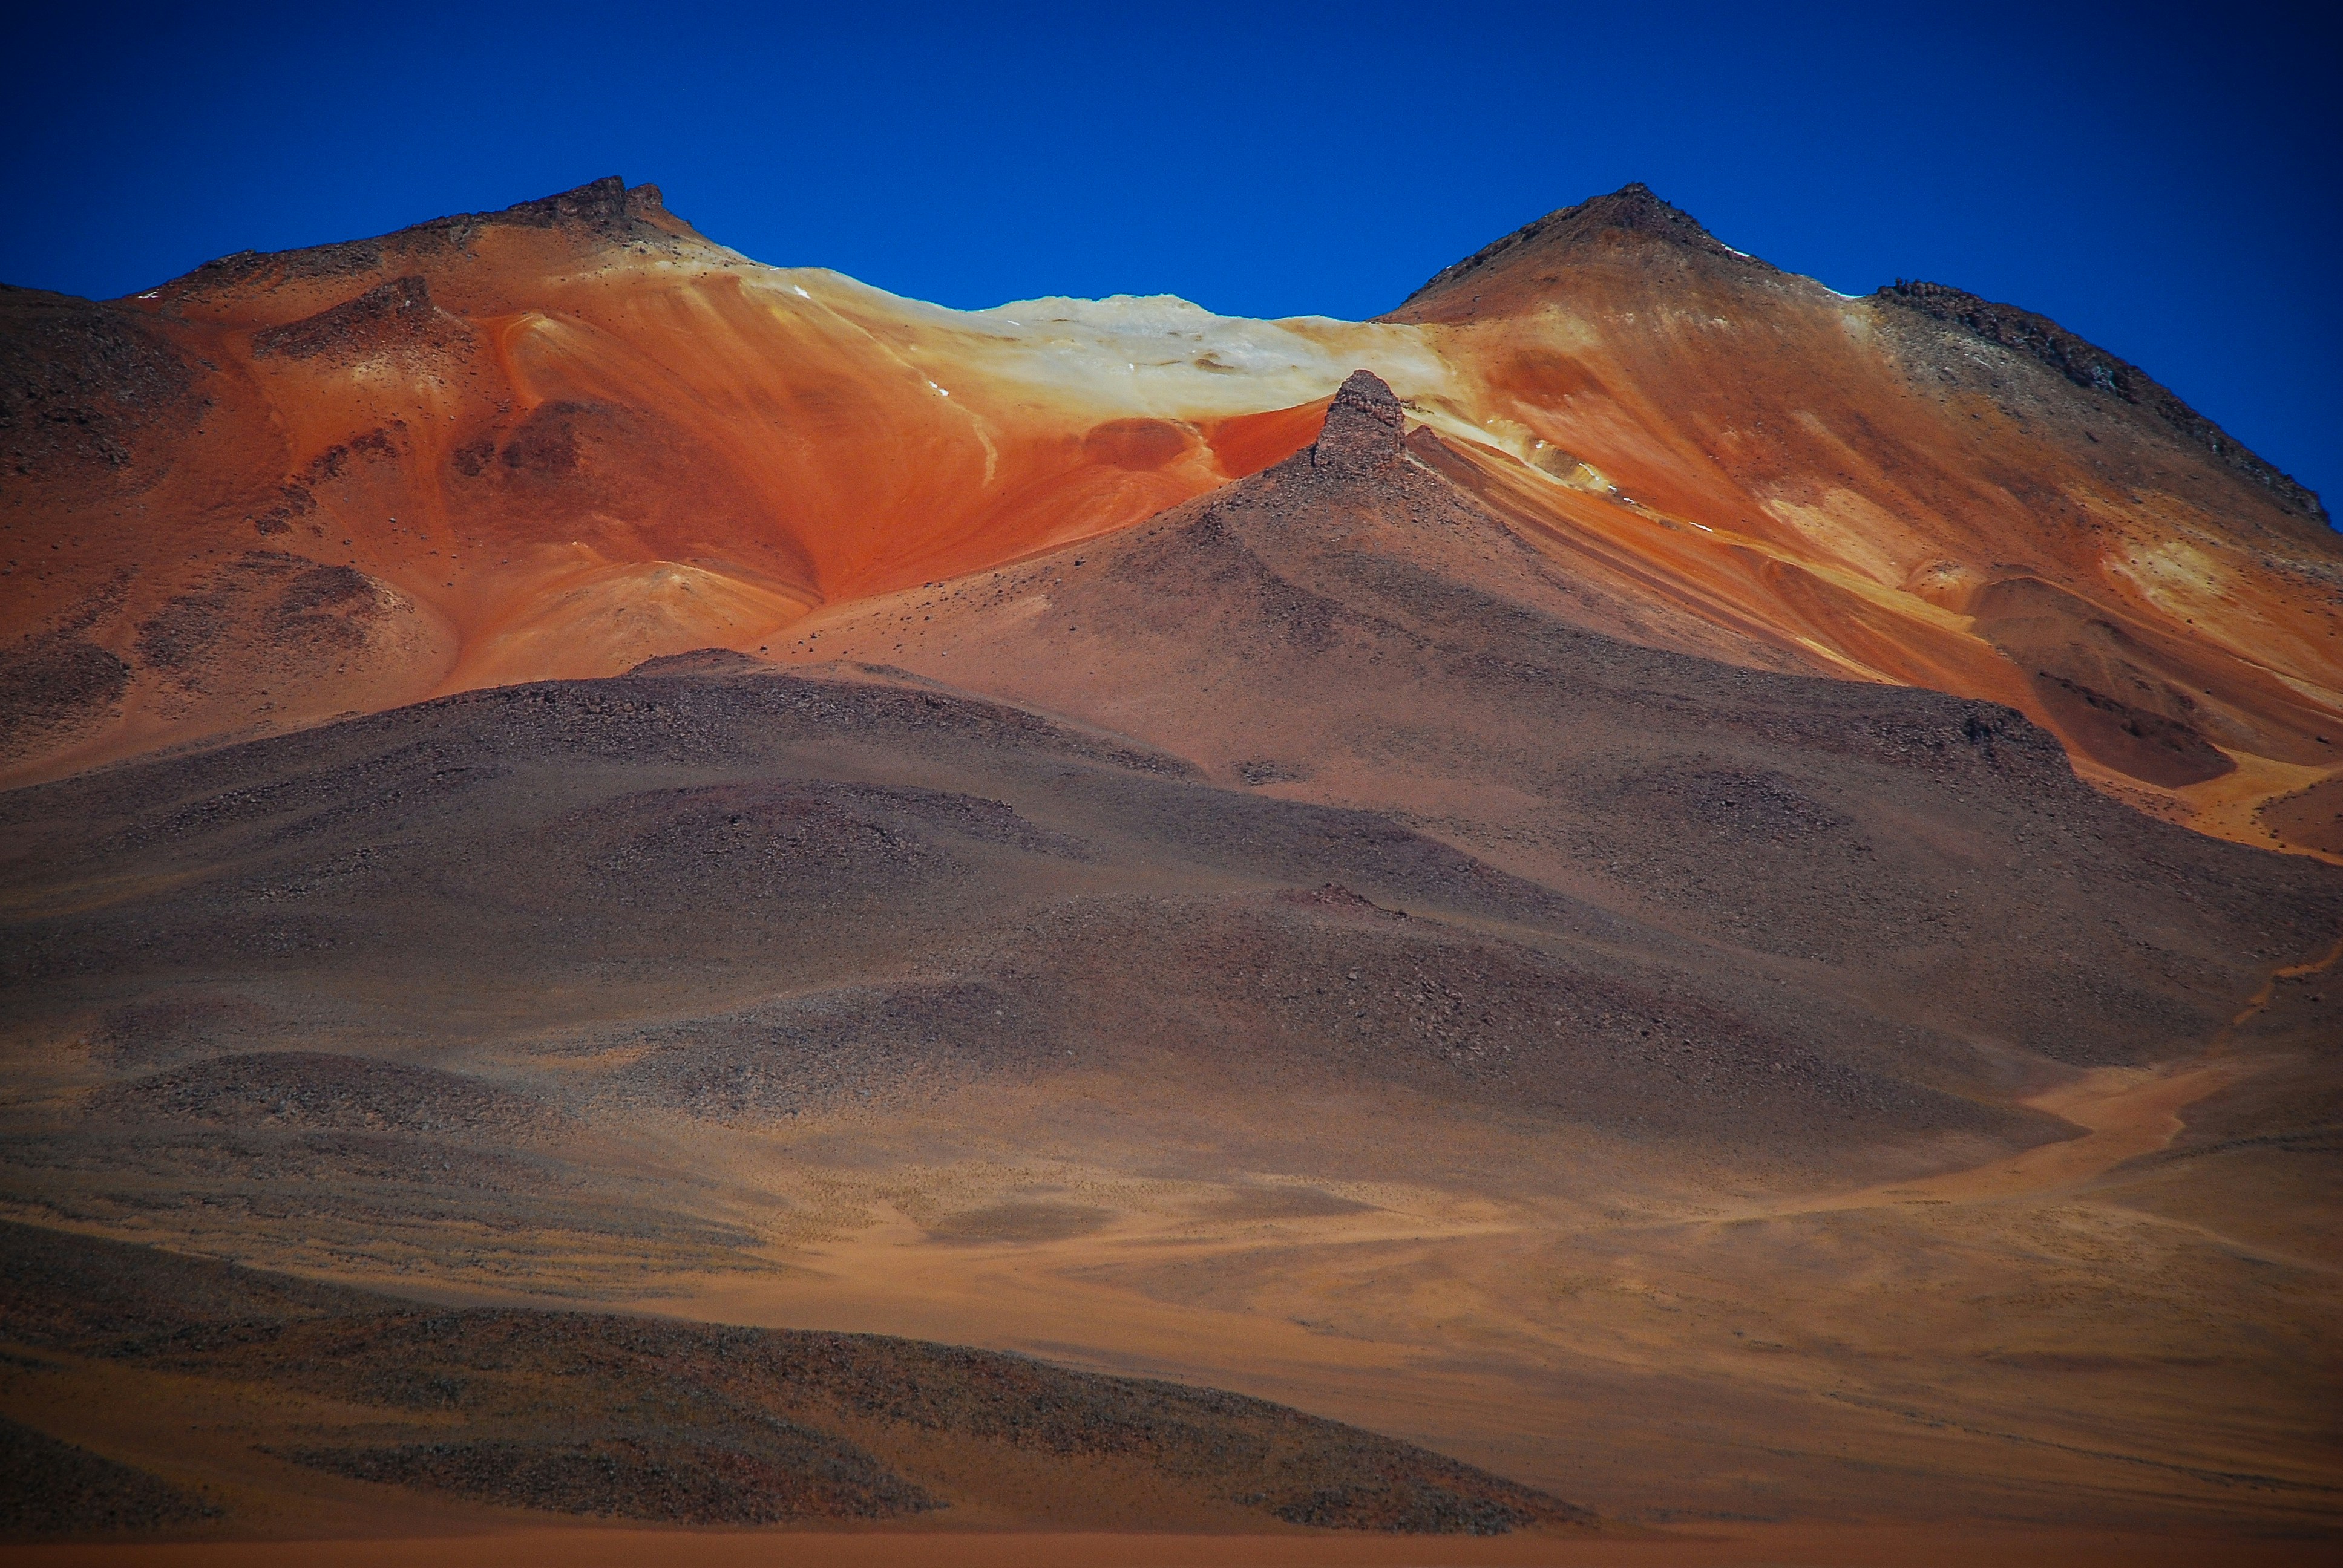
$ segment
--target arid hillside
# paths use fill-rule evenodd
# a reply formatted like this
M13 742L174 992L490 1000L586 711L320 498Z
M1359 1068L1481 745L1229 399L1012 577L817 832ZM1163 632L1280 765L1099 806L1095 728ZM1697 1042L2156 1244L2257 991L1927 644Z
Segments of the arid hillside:
M191 1533L270 1494L303 1525L374 1526L366 1493L395 1486L457 1528L503 1508L703 1526L919 1520L958 1513L962 1527L1346 1529L1396 1533L1503 1534L1527 1526L1591 1527L1586 1512L1403 1443L1217 1391L1066 1372L1026 1358L870 1336L781 1332L538 1310L455 1311L88 1238L0 1226L0 1335L53 1424L79 1403L116 1442L142 1429L121 1407L126 1394L241 1440L191 1445L148 1424L147 1462L177 1473L175 1482L0 1419L13 1462L0 1487L0 1533L71 1534L95 1519Z
M1173 299L1042 300L957 313L735 256L616 182L346 246L222 261L126 301L0 296L7 644L0 865L0 1458L23 1475L0 1533L197 1545L471 1533L449 1562L568 1553L569 1526L806 1531L831 1554L978 1530L1268 1532L1212 1561L1387 1563L1390 1533L1519 1530L1528 1540L1405 1562L1585 1561L1667 1531L1711 1561L2067 1561L2078 1539L2311 1562L2343 1532L2343 552L2313 498L2145 376L2032 315L1921 283L1850 300L1733 250L1638 186L1551 216L1444 272L1383 321L1232 321Z
M6 1199L21 1219L459 1302L595 1302L738 1323L909 1334L1232 1388L1404 1438L1630 1523L1736 1513L1780 1521L1984 1513L2045 1524L2331 1530L2336 1474L2318 1439L2332 1381L2303 1358L2330 1328L2336 1008L2323 986L2343 924L2343 872L2158 822L2087 788L2050 736L2006 708L1898 686L1761 670L1585 630L1583 586L1456 486L1383 383L1358 374L1303 451L1137 527L943 587L864 601L762 660L719 649L653 660L626 677L487 689L259 740L96 770L0 796ZM898 658L1035 692L1055 714L914 675Z
M0 297L0 458L7 485L0 605L7 777L30 779L164 746L281 729L488 684L617 674L647 658L703 647L775 648L831 612L1117 530L1275 461L1312 440L1326 397L1353 368L1376 370L1440 442L1426 459L1583 588L1583 625L1740 664L1920 686L2013 705L2059 737L2082 774L2135 803L2231 839L2334 849L2332 808L2316 790L2343 767L2343 554L2318 503L2135 368L2025 311L1918 283L1850 300L1733 250L1638 186L1550 216L1451 268L1379 323L1232 320L1174 299L1039 300L963 313L902 300L821 270L766 267L699 237L647 187L607 180L559 196L314 250L229 257L131 298L101 304L15 290Z

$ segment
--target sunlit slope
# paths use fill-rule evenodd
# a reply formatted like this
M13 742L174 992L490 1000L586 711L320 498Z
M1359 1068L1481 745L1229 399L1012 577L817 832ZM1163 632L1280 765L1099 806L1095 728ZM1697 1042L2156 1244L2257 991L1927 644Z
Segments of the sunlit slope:
M906 301L827 272L765 268L701 239L665 212L654 190L610 182L504 213L442 221L374 241L221 261L136 298L104 307L14 291L11 343L35 396L18 431L21 489L11 493L7 623L28 637L14 668L34 701L14 729L16 770L42 773L252 725L283 726L483 684L618 672L645 658L716 643L753 648L809 608L1001 561L1134 521L1309 442L1319 400L1362 358L1415 386L1443 376L1409 327L1229 321L1177 300L1037 301L970 315ZM51 440L39 417L90 405L101 417Z
M1853 300L1728 248L1638 186L1545 218L1440 276L1391 317L1423 327L1458 385L1435 422L1450 439L1449 476L1594 578L1634 586L1854 676L1926 686L2012 703L2057 732L2086 775L2235 837L2266 837L2235 804L2303 787L2343 763L2343 552L2319 503L2129 366L2029 314L1921 284Z
M2085 775L2132 800L2227 836L2270 841L2258 805L2315 786L2343 765L2343 557L2318 504L2132 368L2026 314L1922 285L1853 300L1731 250L1639 186L1552 216L1449 269L1382 323L1232 320L1174 299L1039 300L963 313L899 298L829 272L763 266L699 237L644 188L609 180L547 200L310 251L227 258L138 297L103 306L13 290L0 298L8 373L4 758L10 777L44 777L138 751L502 682L615 673L648 658L708 645L779 652L799 618L990 568L1127 526L1306 446L1331 392L1353 367L1376 369L1439 440L1417 453L1584 588L1575 615L1598 630L1735 662L1929 687L2013 704L2057 732Z

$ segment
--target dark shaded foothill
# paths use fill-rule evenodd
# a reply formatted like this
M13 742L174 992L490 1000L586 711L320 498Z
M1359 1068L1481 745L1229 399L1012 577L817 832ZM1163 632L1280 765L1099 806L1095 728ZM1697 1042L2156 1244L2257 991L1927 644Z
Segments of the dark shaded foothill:
M13 1344L196 1382L227 1402L247 1390L282 1399L316 1395L366 1412L370 1442L270 1446L283 1459L352 1479L547 1512L696 1524L758 1524L816 1519L883 1519L944 1507L960 1465L939 1459L999 1450L1040 1463L1112 1464L1261 1514L1320 1528L1424 1533L1499 1533L1534 1524L1593 1524L1586 1511L1410 1444L1219 1390L1069 1371L1021 1356L876 1336L779 1332L589 1313L439 1308L141 1248L8 1224L0 1228L0 1334ZM0 1520L25 1533L155 1527L206 1513L162 1483L10 1422L0 1422L0 1451L13 1455Z

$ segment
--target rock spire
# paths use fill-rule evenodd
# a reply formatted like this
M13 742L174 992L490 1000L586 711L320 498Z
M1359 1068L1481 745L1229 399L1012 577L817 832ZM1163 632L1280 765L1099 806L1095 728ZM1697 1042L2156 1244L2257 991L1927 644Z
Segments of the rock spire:
M1312 454L1312 468L1341 475L1362 475L1387 468L1398 463L1405 431L1400 404L1387 384L1368 369L1354 370L1337 392Z

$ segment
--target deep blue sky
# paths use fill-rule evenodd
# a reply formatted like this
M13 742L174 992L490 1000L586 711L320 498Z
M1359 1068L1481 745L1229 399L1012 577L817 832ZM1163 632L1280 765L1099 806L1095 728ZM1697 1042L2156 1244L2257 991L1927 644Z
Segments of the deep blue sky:
M964 307L1048 293L1175 292L1225 313L1367 316L1387 309L1436 269L1544 211L1643 178L1732 244L1851 293L1918 276L2037 309L2146 368L2343 510L2343 45L2313 6L2110 5L1803 6L1574 5L1058 7L445 5L416 0L364 7L13 7L0 32L5 60L0 280L103 297L135 291L220 254L366 236L446 212L495 207L614 173L662 185L671 206L712 236L770 263L830 266L897 292Z

